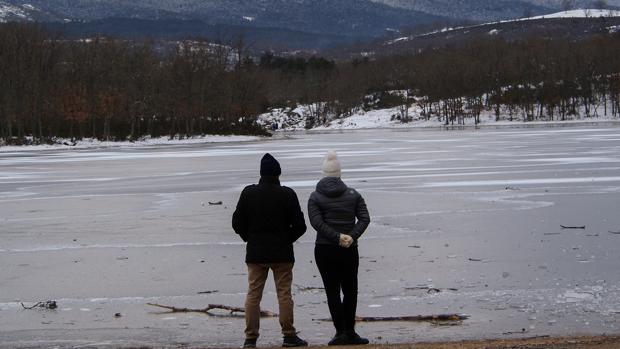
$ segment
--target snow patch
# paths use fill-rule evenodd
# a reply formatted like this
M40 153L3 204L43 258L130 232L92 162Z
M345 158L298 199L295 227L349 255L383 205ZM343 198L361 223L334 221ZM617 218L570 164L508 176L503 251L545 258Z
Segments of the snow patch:
M365 110L360 106L351 111L348 115L336 115L330 111L326 103L316 103L309 105L298 105L293 107L275 108L268 112L257 116L257 122L262 126L275 131L330 130L391 128L440 128L446 126L445 119L441 119L436 115L429 116L425 115L422 106L426 97L410 96L411 104L408 108L401 106L384 109ZM472 115L465 117L462 124L455 123L447 126L480 126L489 125L497 126L558 124L581 123L613 121L620 121L616 116L599 114L592 117L585 117L586 113L583 107L577 110L577 115L569 116L562 121L549 117L533 121L524 122L523 117L524 112L518 108L510 109L506 106L502 106L500 112L501 117L500 121L496 121L495 112L489 109L480 110L479 123L476 125ZM603 110L602 103L591 105L591 110ZM402 122L404 117L408 118L409 122ZM391 91L393 95L402 91ZM470 110L465 109L464 113L470 113ZM607 109L611 110L609 104Z
M261 137L255 136L223 135L209 135L182 139L170 139L167 137L161 137L157 138L145 137L139 140L133 142L127 141L116 142L110 141L102 141L95 139L85 139L73 142L69 139L65 139L59 138L54 141L58 144L46 145L9 146L0 146L0 153L5 152L9 152L29 150L46 150L69 149L104 148L105 147L143 147L165 145L181 145L211 143L231 142L248 141L255 141L261 139Z
M590 290L567 290L562 294L558 295L556 303L574 303L590 301L590 302L597 298L597 294L603 290L601 286L590 287Z
M532 20L549 19L574 18L593 18L616 17L620 17L620 10L598 9L578 9L576 10L564 11L537 16L514 19L496 21L469 26L447 27L441 28L441 29L425 33L404 38L397 39L386 42L387 45L393 44L400 41L406 40L410 40L414 38L428 36L458 30L481 27L499 24L524 21ZM495 29L488 32L489 35L495 35L499 33L499 31Z
M25 11L21 8L15 6L4 4L0 4L0 23L4 23L14 17L18 17L24 19L28 19L28 17Z
M387 42L386 44L389 45L399 42L403 41L407 41L411 40L412 37L401 37L394 39Z
M598 9L578 9L572 10L559 12L545 15L523 18L518 20L532 20L541 19L564 18L589 18L612 17L620 17L620 11L616 10Z

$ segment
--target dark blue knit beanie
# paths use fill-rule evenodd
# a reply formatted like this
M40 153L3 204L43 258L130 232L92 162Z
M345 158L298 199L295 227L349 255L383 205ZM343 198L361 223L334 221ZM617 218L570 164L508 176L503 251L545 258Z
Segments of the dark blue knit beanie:
M267 153L261 158L260 175L263 176L273 176L278 177L281 173L281 168L279 163L273 156Z

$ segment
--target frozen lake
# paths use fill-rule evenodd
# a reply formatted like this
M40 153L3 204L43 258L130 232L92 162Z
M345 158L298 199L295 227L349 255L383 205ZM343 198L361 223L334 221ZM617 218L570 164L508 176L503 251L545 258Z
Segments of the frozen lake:
M361 241L359 316L391 316L464 312L472 317L457 326L401 322L359 324L358 331L375 343L569 334L620 333L620 233L620 186L620 127L616 124L582 126L449 130L379 130L283 135L264 141L177 146L14 152L0 154L0 347L49 347L171 345L238 347L243 341L243 318L210 317L200 314L162 314L147 301L183 307L204 308L209 302L242 307L246 288L244 246L229 225L241 188L258 180L259 161L264 152L271 152L283 166L282 182L297 191L303 210L320 174L322 159L328 148L338 151L343 167L343 181L363 193L373 221ZM323 291L308 288L323 286L312 257L315 232L310 228L296 246L295 281L296 327L311 344L324 344L333 334L332 324L312 320L329 316ZM263 319L259 346L281 344L277 319ZM20 304L53 299L59 302L56 310L24 310ZM271 276L263 300L263 309L278 311ZM582 226L586 229L564 229L560 226ZM223 201L223 205L211 205L207 202ZM442 292L427 292L429 286Z

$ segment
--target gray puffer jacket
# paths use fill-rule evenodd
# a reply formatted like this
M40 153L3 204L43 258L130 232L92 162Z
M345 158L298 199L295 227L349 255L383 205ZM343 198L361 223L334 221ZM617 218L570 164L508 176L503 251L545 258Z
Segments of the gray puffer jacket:
M339 245L339 234L346 234L351 236L355 241L353 245L357 246L357 241L367 228L370 222L369 214L364 199L355 189L347 187L343 181L337 177L325 177L318 182L314 192L310 196L308 203L308 213L310 222L312 226L317 232L316 244L327 245Z

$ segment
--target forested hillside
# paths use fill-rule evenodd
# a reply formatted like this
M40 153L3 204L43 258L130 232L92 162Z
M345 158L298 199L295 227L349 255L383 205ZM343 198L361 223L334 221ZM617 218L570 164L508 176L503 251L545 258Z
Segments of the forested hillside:
M387 57L336 62L323 58L280 57L268 54L254 60L247 55L242 42L229 46L197 41L181 43L173 52L163 53L153 43L123 41L101 38L73 41L45 31L35 24L0 24L0 137L7 143L19 143L31 138L40 143L59 137L113 139L135 139L145 135L179 137L211 133L265 133L255 122L256 116L272 108L302 104L315 104L311 125L321 124L332 118L349 115L360 108L379 108L419 104L426 118L438 118L447 123L458 123L467 118L478 118L482 110L495 110L499 119L504 108L523 110L514 117L528 121L609 115L618 116L620 112L620 40L618 33L596 36L582 41L535 38L507 42L503 39L485 36L458 47L446 47ZM394 90L403 91L397 95L386 93Z

